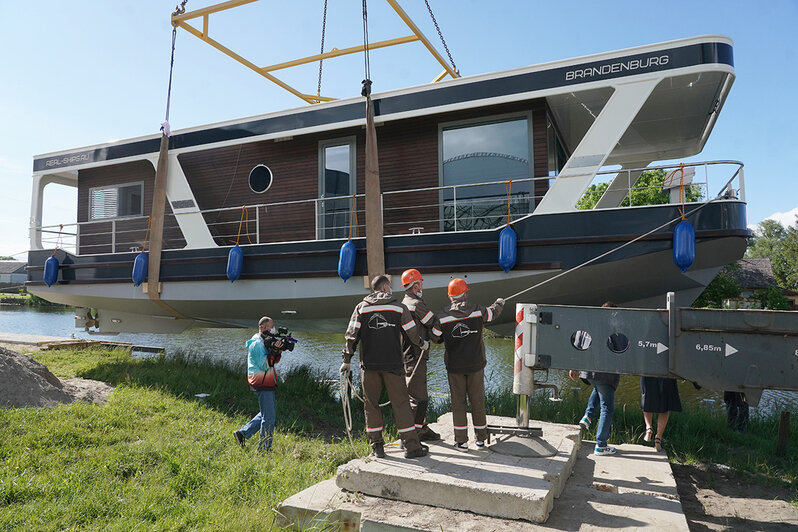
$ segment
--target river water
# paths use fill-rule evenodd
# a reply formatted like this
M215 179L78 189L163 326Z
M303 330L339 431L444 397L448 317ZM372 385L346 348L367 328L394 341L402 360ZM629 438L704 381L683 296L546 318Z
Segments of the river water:
M80 338L128 342L138 345L165 347L167 355L181 351L188 354L205 356L220 364L235 368L244 368L246 361L245 342L256 329L190 329L179 334L166 335L141 333L123 333L111 336L91 335L75 328L72 309L33 309L26 307L0 306L0 332L66 337L73 335ZM344 339L343 332L339 334L297 332L292 335L299 340L293 351L285 353L280 364L283 373L297 365L308 365L332 379L337 379ZM487 388L495 390L512 390L513 340L505 338L485 338L488 363L485 371ZM435 401L448 396L448 383L444 366L442 346L433 345L428 369L430 400ZM681 401L687 405L700 405L712 408L722 408L722 393L705 390L696 390L691 383L679 382ZM765 412L784 410L798 412L798 393L766 390L756 411ZM640 404L639 376L623 376L616 397L616 408L623 404ZM580 388L584 394L587 388L570 380L564 370L552 370L547 381L558 386L563 394L574 393Z

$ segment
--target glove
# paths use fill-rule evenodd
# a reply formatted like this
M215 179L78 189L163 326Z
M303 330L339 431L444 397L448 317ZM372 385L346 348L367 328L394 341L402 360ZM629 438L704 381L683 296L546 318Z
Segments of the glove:
M350 372L351 363L345 362L340 366L340 370L339 370L341 374L346 374Z
M506 301L502 298L497 298L494 304L497 304L501 306L504 306L505 302Z
M430 346L430 342L428 340L424 340L421 349L422 351L426 351L428 350Z

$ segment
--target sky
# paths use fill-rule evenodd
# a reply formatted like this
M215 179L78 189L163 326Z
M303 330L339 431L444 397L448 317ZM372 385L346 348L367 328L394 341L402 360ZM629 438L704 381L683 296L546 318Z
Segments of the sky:
M479 74L699 35L720 34L733 38L736 80L703 153L689 160L738 160L744 162L749 226L770 217L791 225L798 210L798 53L798 1L615 1L601 2L429 0L460 74ZM157 133L166 108L171 42L170 16L177 0L72 0L39 0L35 2L0 0L0 253L27 259L32 163L35 155ZM170 117L172 130L299 107L306 104L183 30L177 33ZM323 0L262 1L210 17L210 36L261 66L319 53ZM374 92L428 83L441 69L419 42L371 52L370 63ZM328 0L325 50L362 44L362 2L355 0ZM321 94L344 98L358 96L365 71L362 54L324 62ZM384 0L368 1L370 42L407 35L409 31ZM75 222L76 191L52 184L45 191L44 225ZM280 72L277 76L307 93L317 92L318 63ZM445 53L422 0L399 0L402 6L441 52ZM188 0L189 11L215 4L208 0Z

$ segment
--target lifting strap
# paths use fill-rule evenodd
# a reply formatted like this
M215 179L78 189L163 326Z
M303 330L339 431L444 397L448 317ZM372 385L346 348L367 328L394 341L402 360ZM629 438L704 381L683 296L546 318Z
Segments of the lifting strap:
M367 256L367 267L369 279L385 273L382 207L376 132L374 121L374 115L371 97L371 86L369 62L368 39L367 9L366 0L363 0L364 53L365 59L365 76L361 93L366 99L366 124L365 185L365 213Z
M176 318L188 318L160 299L160 273L164 218L165 213L168 160L169 138L170 131L169 122L170 99L176 35L177 26L173 26L169 81L165 120L162 124L162 135L160 143L159 158L157 163L151 211L149 258L149 268L147 284L148 298ZM185 7L186 0L178 8L178 12Z

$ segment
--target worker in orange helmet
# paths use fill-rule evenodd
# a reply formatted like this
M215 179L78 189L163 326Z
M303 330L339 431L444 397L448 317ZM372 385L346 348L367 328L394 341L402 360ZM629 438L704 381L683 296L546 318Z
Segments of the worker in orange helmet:
M469 302L467 296L469 288L465 280L456 277L448 284L448 295L451 302L444 310L438 313L432 331L432 340L438 343L443 342L445 346L444 359L449 381L455 440L454 446L458 451L468 451L468 426L466 410L466 398L471 405L473 425L477 449L483 449L488 436L485 405L484 370L486 363L485 347L483 341L483 324L492 321L500 315L505 301L499 297L492 305L485 307Z
M426 415L428 403L427 376L427 363L429 356L429 348L423 350L409 342L404 342L403 353L407 386L416 429L421 441L435 441L440 439L440 435L433 431L427 424ZM424 340L429 340L431 336L431 330L434 324L434 314L429 308L423 298L423 277L417 269L409 269L402 272L401 281L406 293L402 302L413 315L420 337Z

